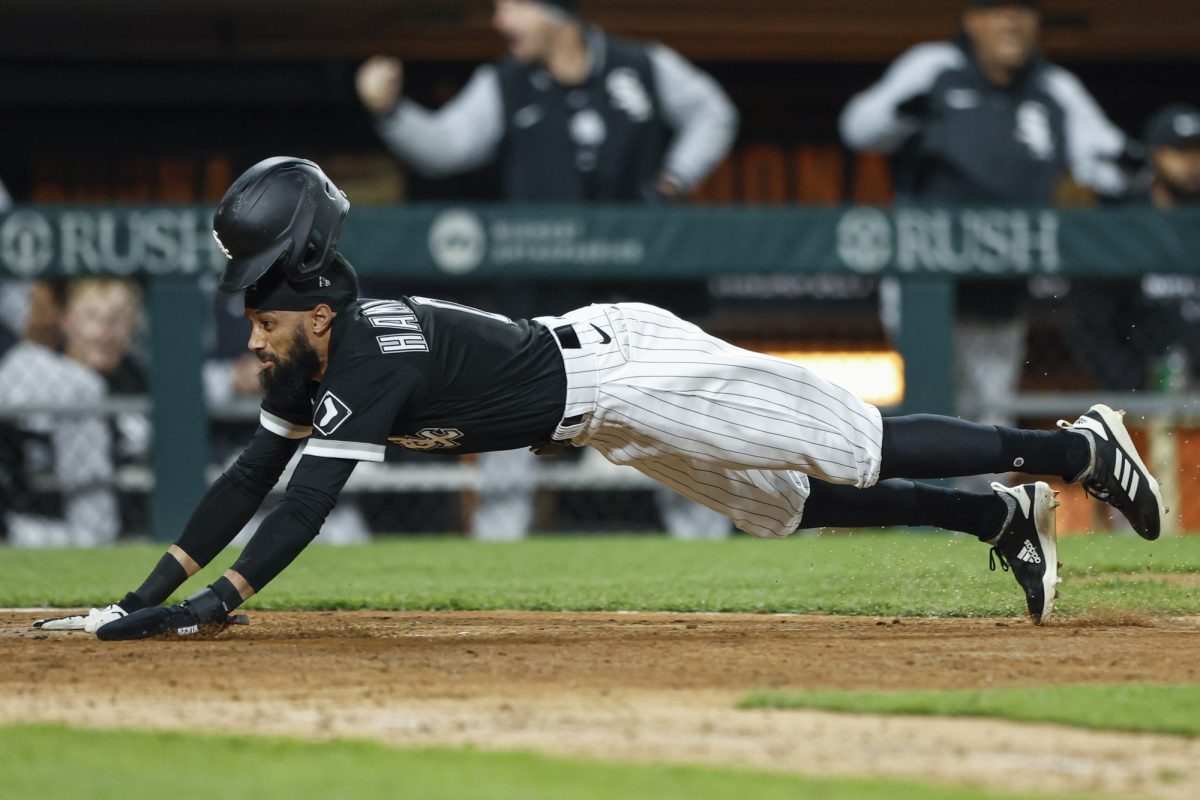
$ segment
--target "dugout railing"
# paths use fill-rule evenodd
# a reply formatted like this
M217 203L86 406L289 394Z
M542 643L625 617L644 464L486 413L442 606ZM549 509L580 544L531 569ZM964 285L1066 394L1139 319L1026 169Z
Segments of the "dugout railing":
M904 359L904 410L953 413L953 334L956 281L968 278L1014 279L1040 275L1073 278L1129 278L1149 274L1200 275L1200 212L1163 213L1150 210L919 209L754 207L653 209L622 207L405 206L356 208L346 225L342 247L363 276L468 285L474 282L523 280L657 282L726 275L780 274L894 276L902 283L901 326L895 344ZM200 333L208 321L210 300L200 283L220 271L224 259L210 236L211 209L192 207L79 207L20 207L0 217L0 272L13 279L66 278L103 274L137 277L144 282L150 331L150 398L77 409L83 413L127 411L139 402L152 421L155 445L148 466L119 471L118 482L150 492L151 531L159 538L171 538L180 529L213 470L208 451L209 419L200 378L204 354ZM1018 396L1012 410L1023 416L1069 415L1095 401L1121 402L1129 411L1174 425L1200 417L1200 394L1054 391ZM364 491L403 488L469 489L474 479L470 465L389 465L358 471L353 485ZM641 476L608 477L583 462L538 471L540 485L641 488ZM253 419L252 403L211 409L217 419ZM0 417L14 419L36 408L0 408ZM67 402L55 414L72 413Z

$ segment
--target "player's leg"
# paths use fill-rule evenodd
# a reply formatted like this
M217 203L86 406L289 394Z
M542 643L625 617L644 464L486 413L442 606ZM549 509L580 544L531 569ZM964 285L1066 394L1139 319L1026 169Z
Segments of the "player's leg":
M984 541L992 540L1000 533L1011 510L1010 505L996 492L968 492L900 479L889 479L864 489L812 480L799 527L803 529L834 527L887 527L908 526L931 527L970 534Z
M1003 473L1015 470L1082 482L1088 492L1120 509L1144 538L1157 538L1164 514L1157 485L1137 453L1119 415L1104 406L1096 406L1075 423L1057 431L1027 431L928 415L882 420L877 409L799 365L733 346L658 308L634 304L605 307L614 341L601 355L596 409L582 442L595 433L610 431L637 446L625 459L616 447L617 463L629 463L645 456L686 459L719 470L795 470L830 483L870 487L882 477L928 478Z
M1029 612L1035 622L1040 622L1052 611L1057 578L1056 532L1054 510L1058 503L1048 485L1041 482L1010 488L994 483L992 492L980 493L943 488L900 479L890 479L865 489L812 481L799 528L929 526L972 534L992 547L991 567L995 570L996 558L1004 569L1010 569L1024 592Z
M953 418L920 414L883 420L880 478L938 478L1011 472L1058 476L1068 483L1081 482L1087 492L1119 509L1143 538L1157 539L1165 514L1158 485L1137 452L1120 414L1099 404L1071 424L1061 422L1058 431L1026 430L973 423Z
M1089 446L1084 437L1062 430L1024 430L970 422L955 418L924 414L884 418L880 478L928 479L1018 472L1034 475L1054 475L1068 482L1077 478L1089 467Z
M724 469L679 458L654 455L613 431L595 435L590 444L611 460L631 466L672 489L730 518L741 530L761 538L784 538L798 528L928 526L969 533L994 548L992 563L1011 570L1023 590L1031 616L1038 622L1052 611L1057 573L1053 494L1044 482L1008 489L995 483L993 492L973 493L933 487L906 480L888 480L864 489L815 481L798 472Z
M613 342L600 350L595 413L580 443L587 443L593 433L609 431L638 443L638 453L629 460L646 456L682 459L707 464L716 469L797 471L831 482L869 486L877 480L882 434L880 412L838 385L824 380L799 364L732 346L662 309L638 304L606 306Z

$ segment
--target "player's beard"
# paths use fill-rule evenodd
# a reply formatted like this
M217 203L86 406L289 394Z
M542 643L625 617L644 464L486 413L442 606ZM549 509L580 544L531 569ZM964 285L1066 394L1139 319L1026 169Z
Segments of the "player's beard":
M260 370L259 379L268 405L277 408L294 407L298 401L308 402L309 398L309 385L313 378L320 370L320 358L301 330L297 330L291 344L289 356L285 361L274 355L263 356L272 363L272 368Z

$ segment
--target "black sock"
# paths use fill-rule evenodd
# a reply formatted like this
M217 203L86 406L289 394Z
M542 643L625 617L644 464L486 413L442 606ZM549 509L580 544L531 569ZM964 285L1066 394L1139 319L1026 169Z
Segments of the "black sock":
M172 554L166 553L161 558L144 582L134 593L144 606L155 606L160 605L177 589L186 581L188 577L184 568Z
M995 537L1007 519L1009 506L995 493L975 493L943 488L899 479L886 480L866 489L830 484L810 478L810 494L805 504L800 528L846 527L933 526L948 530L969 533L985 541Z
M208 586L221 601L226 612L230 612L240 606L244 601L240 593L229 579L223 576Z
M1058 430L1050 431L1024 430L973 423L949 417L922 414L884 419L880 478L929 479L994 474L1015 471L1033 475L1053 475L1071 481L1085 469L1090 459L1088 443L1083 436Z
M1046 431L1014 429L996 426L1001 441L1002 457L1008 470L1034 475L1044 475L1057 476L1068 482L1078 478L1090 463L1090 446L1084 436L1061 430Z

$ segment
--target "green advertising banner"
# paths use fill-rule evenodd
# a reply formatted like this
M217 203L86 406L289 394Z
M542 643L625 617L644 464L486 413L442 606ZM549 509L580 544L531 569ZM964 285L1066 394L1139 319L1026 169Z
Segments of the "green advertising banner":
M1147 209L1067 211L1010 209L720 208L416 206L353 208L340 247L363 274L429 278L446 277L686 278L718 274L824 273L965 276L1050 274L1113 277L1155 272L1200 272L1200 212L1165 213ZM210 233L211 209L196 207L149 207L22 207L0 217L0 271L18 277L106 274L131 275L196 274L219 271L225 259Z

